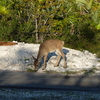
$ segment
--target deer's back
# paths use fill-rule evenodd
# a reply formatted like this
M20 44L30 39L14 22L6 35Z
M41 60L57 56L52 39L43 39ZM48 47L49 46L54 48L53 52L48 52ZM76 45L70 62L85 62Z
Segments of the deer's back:
M41 44L39 49L40 49L41 52L47 52L45 51L50 52L60 48L61 49L63 47L64 43L65 42L58 39L49 39L51 40L47 40Z

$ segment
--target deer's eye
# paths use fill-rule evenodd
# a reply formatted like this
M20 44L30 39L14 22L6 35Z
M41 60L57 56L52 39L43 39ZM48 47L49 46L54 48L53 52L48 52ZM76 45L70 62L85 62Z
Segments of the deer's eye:
M38 63L36 66L38 67Z

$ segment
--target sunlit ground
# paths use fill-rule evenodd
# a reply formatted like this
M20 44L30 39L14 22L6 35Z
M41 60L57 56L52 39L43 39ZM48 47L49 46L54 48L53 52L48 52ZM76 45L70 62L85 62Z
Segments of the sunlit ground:
M51 90L44 90L28 89L16 89L12 88L14 89L6 88L8 89L2 88L0 90L0 100L100 100L100 92L96 92L90 91L92 92L78 91L67 91Z

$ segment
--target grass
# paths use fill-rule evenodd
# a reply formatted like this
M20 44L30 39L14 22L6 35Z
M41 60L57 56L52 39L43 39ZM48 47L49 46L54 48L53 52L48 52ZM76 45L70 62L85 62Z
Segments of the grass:
M95 68L93 68L89 70L84 70L84 74L89 75L91 75L95 73L95 70L98 70Z
M27 72L37 72L31 68L29 68L28 67Z
M46 69L45 73L56 74L61 74L72 75L76 75L74 74L78 75L77 74L90 75L95 74L95 71L98 70L97 68L93 67L93 68L85 70L75 71L67 71L63 72L51 71L47 71Z
M47 71L46 69L45 73L56 74L61 74L61 72L53 71Z
M81 71L67 71L63 72L51 71L46 71L48 70L44 71L47 73L54 74L67 74L65 75L76 74L81 73Z
M54 74L59 74L72 75L77 75L81 74L86 75L91 75L95 74L95 71L99 69L93 68L88 70L75 71L69 71L63 72L51 71L46 71L48 70L44 71L45 73ZM36 72L36 71L30 68L29 69L28 67L27 72Z

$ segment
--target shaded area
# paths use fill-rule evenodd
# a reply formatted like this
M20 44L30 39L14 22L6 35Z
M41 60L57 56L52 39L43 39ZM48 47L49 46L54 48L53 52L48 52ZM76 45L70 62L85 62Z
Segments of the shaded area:
M23 71L24 69L24 71L31 66L33 66L33 62L32 55L37 53L37 51L35 47L32 45L33 46L30 45L26 46L27 44L22 43L18 43L18 45L14 46L13 45L9 46L1 46L0 49L1 54L0 57L0 62L1 66L0 64L0 69L5 70L16 70ZM35 50L33 49L35 48ZM38 46L37 47L38 49Z
M46 62L48 62L49 61L51 57L56 56L57 59L58 54L57 56L56 51L53 52L50 52L47 57ZM66 56L69 51L69 50L63 48L62 50L65 55L65 59L67 62L67 57ZM39 68L41 67L44 62L44 61L42 57ZM58 65L58 67L60 63L63 58L61 57ZM67 65L66 64L66 66L67 66Z
M92 91L90 90L96 91L100 91L100 75L78 75L70 76L66 75L54 74L38 73L21 72L17 72L5 71L0 71L0 77L1 75L0 82L0 87L5 87L22 88L29 88L33 89L31 88L38 89L46 89L67 90L72 90L81 91L81 90L88 91Z

